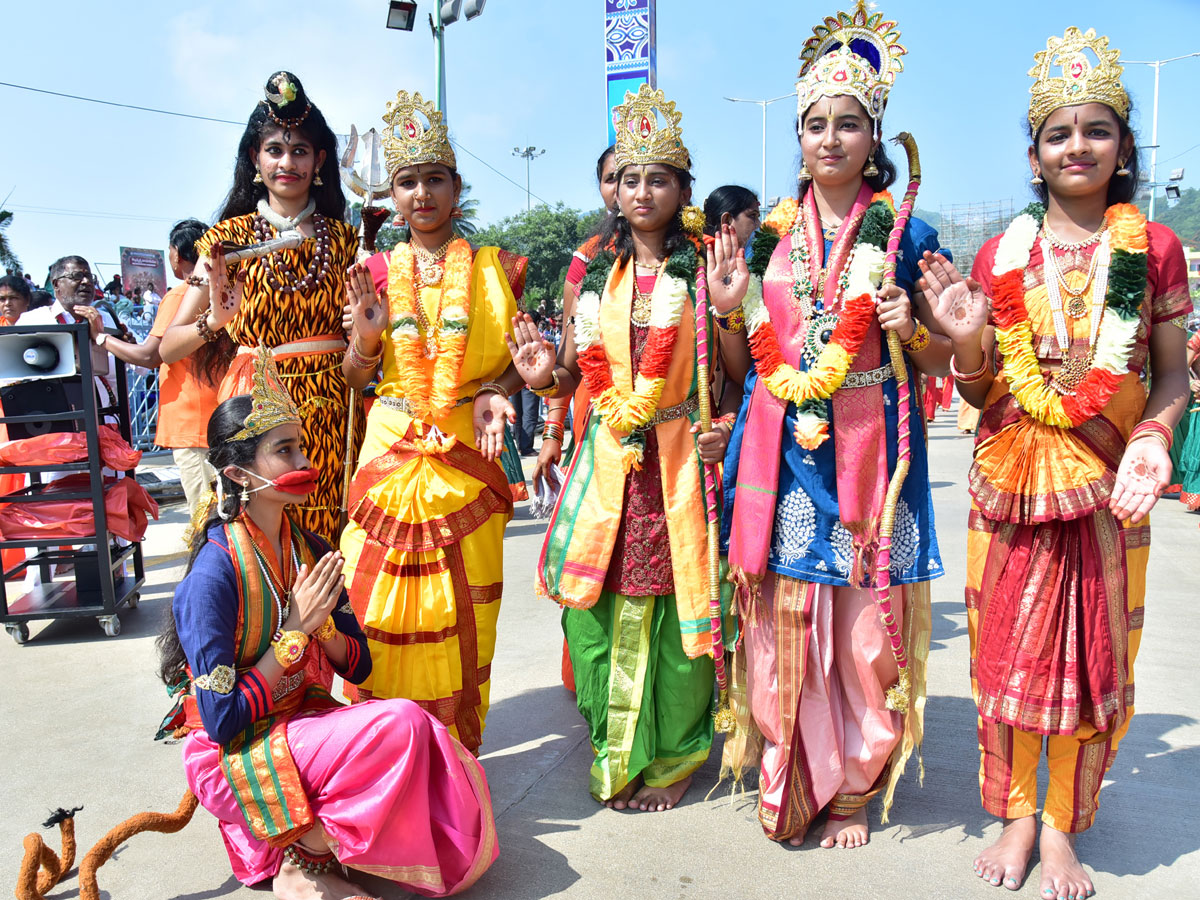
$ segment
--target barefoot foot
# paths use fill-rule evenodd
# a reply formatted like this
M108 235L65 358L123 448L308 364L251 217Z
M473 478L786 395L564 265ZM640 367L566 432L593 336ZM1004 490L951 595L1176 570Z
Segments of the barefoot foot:
M666 788L655 788L648 786L643 786L633 797L630 803L631 807L644 811L664 811L673 808L679 801L690 786L692 779L690 775Z
M611 798L603 802L605 806L611 809L622 810L626 809L629 805L630 798L632 797L640 784L641 780L639 776Z
M844 818L834 818L832 814L829 816L823 831L820 846L827 849L832 848L855 848L865 845L869 840L869 832L866 808L864 807Z
M290 861L285 859L272 884L274 896L279 900L340 900L354 896L362 896L356 886L339 875L340 867L328 873L319 875L305 872Z
M1044 900L1083 900L1096 894L1093 883L1077 857L1075 850L1075 835L1061 832L1043 823L1039 845L1041 861L1041 877L1039 895Z
M1003 886L1012 891L1017 891L1023 883L1036 838L1036 825L1033 815L1014 819L1006 820L1000 837L974 860L974 871L982 879L994 886Z

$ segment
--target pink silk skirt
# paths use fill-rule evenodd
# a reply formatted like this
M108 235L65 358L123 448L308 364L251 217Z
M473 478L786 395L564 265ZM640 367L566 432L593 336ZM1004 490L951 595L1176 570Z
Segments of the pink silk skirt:
M489 790L478 762L439 722L406 699L369 701L316 714L297 716L287 724L288 743L315 816L342 865L398 882L410 891L429 896L445 896L469 887L499 855ZM182 748L186 780L202 806L217 818L235 877L248 886L274 876L280 868L284 852L254 838L221 769L219 748L202 729L190 732Z
M760 820L768 836L778 841L804 834L813 819L837 794L866 795L878 784L902 735L902 716L887 709L885 691L897 679L896 665L870 591L820 584L769 573L762 583L762 605L745 626L748 690L752 714L765 739L760 774ZM905 607L902 587L891 590L898 621Z

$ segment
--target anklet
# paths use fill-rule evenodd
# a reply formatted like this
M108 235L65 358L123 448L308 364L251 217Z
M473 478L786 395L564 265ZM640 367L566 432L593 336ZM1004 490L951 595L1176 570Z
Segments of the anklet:
M337 859L332 851L323 854L315 853L306 849L297 841L284 848L284 854L287 859L304 872L314 875L321 875L330 873L337 864Z

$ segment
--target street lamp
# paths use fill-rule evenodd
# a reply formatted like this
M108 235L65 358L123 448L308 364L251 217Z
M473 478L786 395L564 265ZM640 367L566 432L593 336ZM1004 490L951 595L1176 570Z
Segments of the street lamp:
M429 17L430 28L435 42L435 60L437 109L443 113L443 122L448 122L446 94L444 26L455 22L464 11L468 20L476 18L482 14L486 0L453 0L435 0L432 13ZM388 29L413 31L418 4L413 0L390 0L387 21Z
M390 0L386 26L388 29L408 31L413 31L417 9L417 3L412 0Z
M1146 65L1154 67L1154 96L1151 147L1150 192L1147 220L1154 221L1155 210L1156 170L1158 143L1158 109L1160 70L1162 66L1167 63L1200 56L1200 51L1167 59L1147 61L1121 60L1122 65Z
M759 197L761 207L766 201L766 109L768 105L793 96L793 94L787 94L775 98L763 100L755 100L727 97L723 98L731 102L742 102L758 104L762 110L762 191Z
M546 151L532 146L528 146L522 150L520 147L513 147L513 155L517 157L526 159L527 165L527 212L531 207L530 176L530 164L532 159L542 156Z

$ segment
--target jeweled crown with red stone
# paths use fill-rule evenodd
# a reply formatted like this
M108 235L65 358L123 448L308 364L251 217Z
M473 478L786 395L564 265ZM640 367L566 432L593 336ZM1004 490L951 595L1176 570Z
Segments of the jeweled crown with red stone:
M400 168L419 164L440 163L456 170L456 159L441 112L437 110L434 103L425 101L419 91L411 95L402 89L394 100L388 103L383 119L387 125L382 134L382 144L389 178Z
M681 113L677 112L673 101L667 101L662 91L653 89L646 83L641 83L637 95L627 91L623 103L612 110L616 137L614 156L614 162L618 171L628 165L666 164L685 171L690 169L690 154L682 142Z
M1119 64L1120 50L1108 49L1108 37L1098 36L1093 28L1085 33L1073 26L1067 29L1063 37L1051 36L1047 41L1046 49L1035 54L1035 64L1027 74L1035 79L1030 91L1029 123L1035 135L1050 114L1058 108L1096 102L1109 106L1124 120L1128 120L1130 99L1121 81L1123 67ZM1051 70L1056 67L1062 71L1061 76L1051 76ZM1089 57L1087 51L1096 59L1095 64Z
M814 102L822 97L851 96L857 100L877 123L884 113L888 93L903 65L902 57L908 50L899 43L900 34L895 21L885 21L879 12L869 13L864 0L859 0L853 13L841 11L814 28L814 35L805 44L800 55L801 65L796 86L798 111L801 117ZM865 52L878 58L878 67L866 57Z

